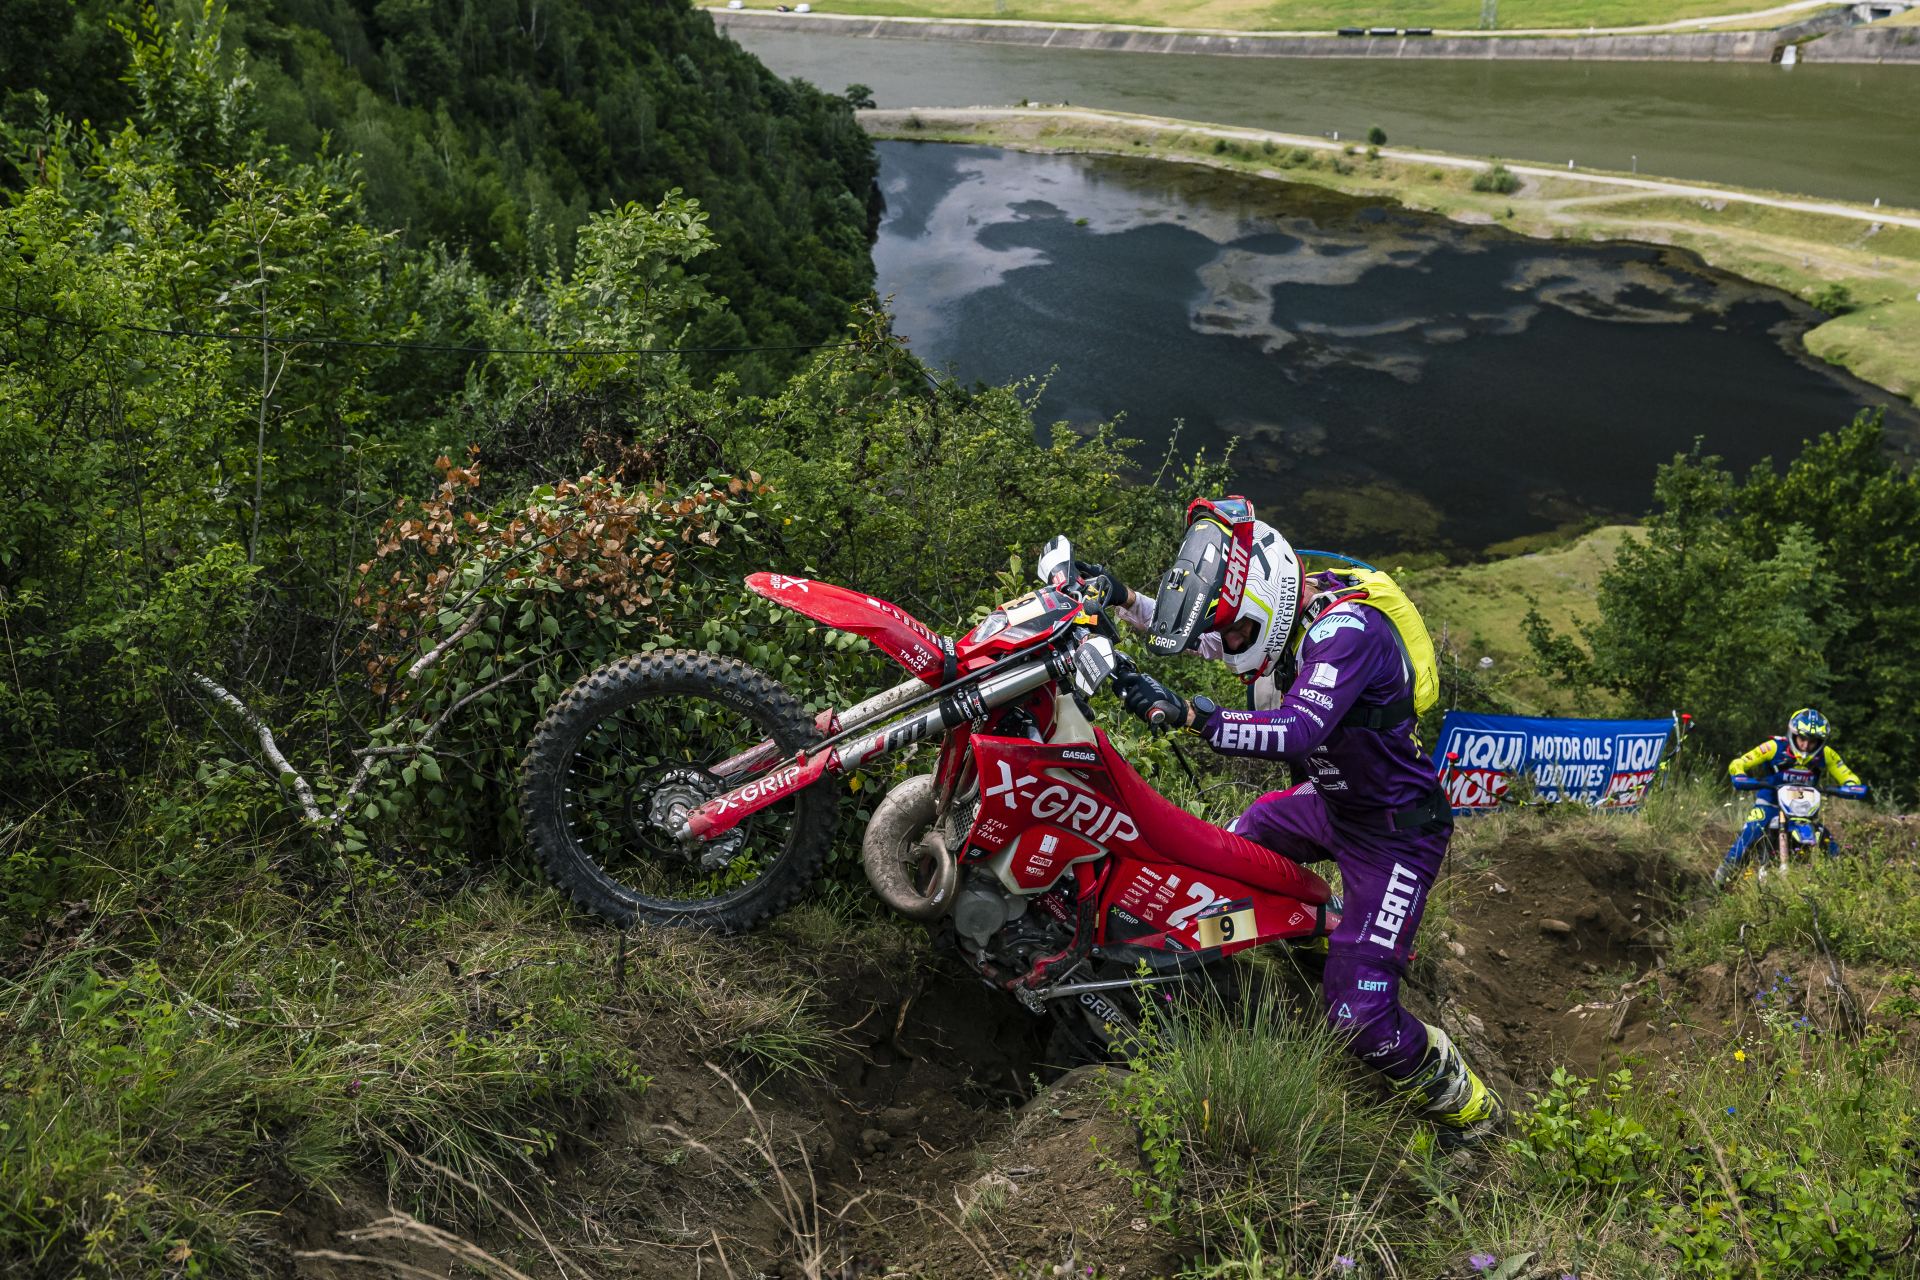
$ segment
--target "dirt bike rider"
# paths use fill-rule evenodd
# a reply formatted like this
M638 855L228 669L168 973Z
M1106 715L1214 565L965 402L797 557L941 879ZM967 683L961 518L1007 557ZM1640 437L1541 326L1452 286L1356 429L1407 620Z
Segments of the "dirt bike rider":
M1273 527L1255 520L1250 502L1236 497L1191 503L1180 556L1161 581L1158 598L1134 592L1109 574L1099 589L1118 615L1150 634L1149 648L1160 653L1191 651L1222 660L1248 683L1270 675L1279 705L1263 710L1223 710L1206 697L1183 698L1151 675L1127 671L1113 681L1128 710L1146 719L1156 708L1222 753L1285 760L1314 779L1258 799L1230 825L1232 830L1301 862L1333 858L1344 883L1344 913L1330 940L1322 991L1330 1026L1351 1037L1349 1050L1438 1125L1444 1146L1477 1143L1497 1132L1505 1115L1500 1098L1474 1073L1446 1033L1406 1012L1396 998L1413 939L1452 832L1451 808L1417 742L1411 668L1391 620L1347 594L1332 575L1306 576L1290 545ZM1306 628L1294 667L1291 641L1297 624Z
M1754 802L1745 822L1713 876L1715 887L1723 887L1734 878L1749 848L1761 837L1778 816L1777 787L1784 784L1816 785L1846 798L1865 798L1869 788L1826 743L1833 730L1825 716L1813 708L1801 708L1790 717L1787 736L1773 736L1731 762L1728 770L1734 789L1754 791ZM1829 857L1840 853L1839 842L1828 833L1826 851Z

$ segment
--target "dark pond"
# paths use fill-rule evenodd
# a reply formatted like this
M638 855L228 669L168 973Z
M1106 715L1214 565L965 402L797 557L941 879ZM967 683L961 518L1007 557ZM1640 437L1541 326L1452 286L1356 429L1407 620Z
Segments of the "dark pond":
M1890 405L1890 425L1903 440L1920 435L1920 417L1889 394L1804 356L1798 338L1820 315L1792 298L1707 268L1687 254L1643 245L1561 245L1359 201L1308 186L1254 181L1191 166L932 144L880 143L887 209L874 257L900 329L923 359L970 382L1047 377L1039 416L1082 426L1120 415L1143 463L1158 460L1179 421L1181 451L1236 442L1235 483L1305 544L1367 549L1482 546L1591 515L1640 515L1649 505L1653 468L1695 439L1738 465L1793 455L1807 436L1844 424L1861 405Z

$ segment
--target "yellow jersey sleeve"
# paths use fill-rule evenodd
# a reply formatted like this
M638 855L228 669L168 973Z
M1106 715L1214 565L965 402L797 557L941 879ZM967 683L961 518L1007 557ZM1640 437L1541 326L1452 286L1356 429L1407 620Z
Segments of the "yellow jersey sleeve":
M1735 776L1751 772L1759 766L1773 759L1777 751L1777 742L1773 739L1769 739L1758 746L1733 760L1728 767L1729 776Z
M1831 746L1825 746L1823 750L1823 761L1826 778L1831 782L1841 785L1864 785L1861 779L1844 762Z

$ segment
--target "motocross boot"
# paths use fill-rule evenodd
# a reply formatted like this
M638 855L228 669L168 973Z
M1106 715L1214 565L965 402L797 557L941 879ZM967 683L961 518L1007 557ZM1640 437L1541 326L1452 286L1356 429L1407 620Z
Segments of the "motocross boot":
M1739 872L1739 860L1729 858L1722 861L1715 869L1712 875L1712 883L1714 888L1719 889L1725 888L1728 882L1737 876Z
M1447 1150L1478 1145L1498 1135L1504 1126L1506 1112L1500 1097L1471 1069L1445 1030L1424 1023L1428 1036L1428 1053L1415 1073L1405 1080L1392 1082L1394 1091L1415 1101L1421 1113L1435 1124L1440 1147Z

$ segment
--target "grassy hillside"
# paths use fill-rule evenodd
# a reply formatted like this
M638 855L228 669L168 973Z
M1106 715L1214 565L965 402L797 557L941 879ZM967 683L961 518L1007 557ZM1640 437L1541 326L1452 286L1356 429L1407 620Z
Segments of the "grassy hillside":
M512 874L427 897L393 883L326 901L301 893L271 852L150 913L167 873L126 862L121 883L49 918L0 966L0 1253L10 1276L366 1275L341 1255L444 1272L456 1259L495 1276L837 1275L853 1256L923 1280L1004 1280L1050 1274L1187 1277L1536 1275L1741 1277L1760 1274L1920 1275L1904 1239L1920 1072L1915 933L1920 877L1910 819L1841 815L1854 858L1795 880L1709 896L1701 877L1732 828L1717 791L1679 788L1638 817L1516 810L1464 824L1422 934L1408 999L1453 1030L1517 1108L1513 1142L1472 1159L1442 1159L1319 1030L1310 992L1277 955L1246 968L1255 1003L1243 1013L1158 1022L1132 1077L1079 1073L1045 1090L1041 1026L928 947L923 933L875 917L861 890L823 889L764 933L739 940L641 929L625 940ZM1198 798L1165 752L1142 751L1148 772L1185 803Z
M1325 31L1351 25L1429 26L1438 29L1480 29L1482 8L1471 0L1172 0L1171 4L1152 0L828 0L813 7L820 12L891 16L1024 19L1039 22L1114 23L1155 27L1186 27L1237 30ZM1762 0L1532 0L1524 5L1508 4L1498 11L1500 29L1570 28L1657 24L1685 19L1744 14L1773 7ZM773 8L756 2L748 8Z
M1600 574L1611 565L1623 539L1631 534L1631 526L1606 526L1581 536L1566 545L1477 564L1409 570L1397 576L1421 610L1442 656L1443 677L1450 677L1455 663L1478 672L1481 658L1494 659L1493 673L1522 708L1554 713L1574 710L1566 692L1525 671L1529 652L1522 625L1529 611L1537 609L1557 631L1567 632L1596 618L1595 594Z

